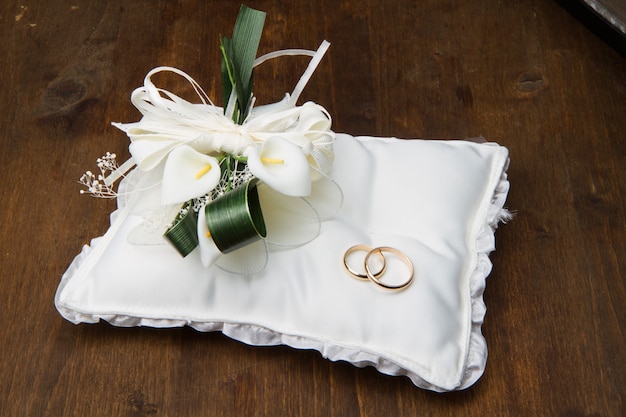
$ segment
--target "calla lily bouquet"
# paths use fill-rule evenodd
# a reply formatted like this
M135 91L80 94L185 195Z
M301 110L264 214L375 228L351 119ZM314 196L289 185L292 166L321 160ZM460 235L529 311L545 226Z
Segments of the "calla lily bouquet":
M270 206L292 205L289 199L306 198L312 194L312 184L317 181L332 181L327 175L332 164L334 133L331 129L331 118L323 106L310 102L296 106L300 94L329 46L325 40L317 51L295 49L279 51L256 58L266 13L242 6L231 38L220 38L222 86L224 107L216 106L193 78L182 71L171 67L158 67L147 73L143 85L132 93L131 100L144 117L137 123L113 124L126 133L131 141L129 148L131 158L121 165L117 164L115 154L108 153L97 161L101 172L98 176L88 171L79 180L88 189L80 191L99 197L115 197L120 195L113 188L114 182L132 172L152 173L160 190L159 212L175 213L164 227L163 236L185 257L199 246L202 263L209 267L220 256L266 238L268 231L259 193L261 187L273 202ZM252 92L253 68L266 60L285 55L307 55L312 57L310 64L293 91L277 103L255 107L255 98ZM151 77L162 72L173 73L186 79L196 92L201 103L191 103L169 91L156 87ZM311 203L305 200L305 205L319 221L319 216ZM304 232L295 242L300 244L309 239Z

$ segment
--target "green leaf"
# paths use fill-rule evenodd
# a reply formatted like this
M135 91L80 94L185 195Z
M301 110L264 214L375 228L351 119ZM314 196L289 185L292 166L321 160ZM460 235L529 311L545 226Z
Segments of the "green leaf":
M205 206L205 217L210 234L215 244L222 253L228 253L267 236L266 229L260 204L256 184L256 180L252 180L212 201Z
M226 51L232 50L232 43L230 38L224 37L220 37L220 48L222 55L221 67L222 87L222 93L224 112L225 112L233 87L235 83L233 74L232 65L228 57L228 56L233 54Z
M252 95L252 81L253 67L261 37L266 13L242 5L235 24L232 39L222 37L221 42L221 48L223 57L222 64L222 69L224 100L225 108L232 91L233 83L236 90L239 114L235 121L240 124L245 120ZM224 78L225 72L229 76L230 88L226 84Z
M180 213L176 218L173 225L165 232L164 237L177 249L180 254L184 257L191 253L199 243L197 233L197 214L192 210L191 202L187 202L182 208Z

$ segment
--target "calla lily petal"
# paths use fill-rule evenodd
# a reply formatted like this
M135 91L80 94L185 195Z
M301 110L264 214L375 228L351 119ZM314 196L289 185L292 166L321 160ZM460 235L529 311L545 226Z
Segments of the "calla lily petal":
M251 173L273 189L283 194L291 196L308 196L311 191L311 176L309 164L306 156L302 149L288 140L278 136L274 136L267 139L261 146L251 147L247 149L248 165Z
M216 158L201 153L186 145L181 145L172 150L169 155L165 164L161 189L161 203L165 205L185 202L193 198L199 197L207 193L217 186L221 177L221 173L219 163Z
M206 220L204 216L205 210L205 205L200 210L197 224L198 238L201 261L204 267L208 268L218 260L222 254L210 236Z

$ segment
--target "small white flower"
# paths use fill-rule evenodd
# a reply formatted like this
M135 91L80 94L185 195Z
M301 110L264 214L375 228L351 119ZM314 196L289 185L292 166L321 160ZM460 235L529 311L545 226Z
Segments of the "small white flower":
M186 145L181 145L172 150L168 156L164 169L161 190L161 201L162 205L166 205L185 202L191 199L199 197L207 193L216 187L220 181L221 175L219 163L217 159L208 155L203 154Z
M311 192L311 176L309 164L306 155L300 147L281 137L275 136L269 138L259 146L251 147L246 151L250 172L273 189L283 194L291 196L308 196Z

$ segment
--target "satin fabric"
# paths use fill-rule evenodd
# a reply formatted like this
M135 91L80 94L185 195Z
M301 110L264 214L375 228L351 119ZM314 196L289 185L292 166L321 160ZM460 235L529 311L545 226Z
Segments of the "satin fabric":
M434 141L360 137L338 134L334 145L335 161L330 174L344 192L344 202L336 216L323 222L318 238L303 246L290 249L270 249L268 264L262 272L251 276L231 274L216 267L203 268L197 250L183 259L170 246L130 244L127 236L142 219L133 213L142 196L120 201L107 233L84 247L63 276L54 302L61 315L73 323L90 323L105 320L115 325L167 327L188 325L202 331L218 331L252 345L285 344L296 348L315 349L330 360L345 360L357 366L374 366L384 374L408 376L416 386L436 391L448 391L470 387L483 373L488 352L480 328L485 312L482 296L491 265L487 256L495 248L493 236L508 190L507 178L508 150L498 144L463 141ZM406 253L415 266L414 283L402 292L389 292L350 277L343 268L343 254L351 245L392 246Z

